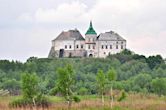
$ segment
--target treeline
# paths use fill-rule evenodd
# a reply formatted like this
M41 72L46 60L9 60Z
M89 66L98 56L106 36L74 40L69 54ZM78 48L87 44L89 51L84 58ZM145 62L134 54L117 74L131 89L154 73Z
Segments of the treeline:
M20 94L21 82L21 75L24 73L36 74L39 78L39 82L40 90L45 94L50 94L53 89L57 83L57 79L58 75L57 70L64 67L68 64L72 65L73 68L76 75L76 79L77 83L75 84L74 88L77 92L78 95L91 94L97 94L96 74L98 73L98 70L102 70L105 75L109 69L113 67L117 74L116 81L113 82L113 89L123 90L127 91L131 91L149 93L155 93L159 95L166 95L166 65L163 58L159 55L146 57L145 56L136 54L128 50L124 50L124 51L118 54L108 56L107 58L58 58L52 59L31 57L24 63L16 61L0 60L0 89L8 90L12 95L16 95Z

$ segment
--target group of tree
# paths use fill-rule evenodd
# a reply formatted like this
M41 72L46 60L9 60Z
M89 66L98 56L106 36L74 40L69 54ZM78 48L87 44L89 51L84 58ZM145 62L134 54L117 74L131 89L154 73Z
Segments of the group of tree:
M112 89L113 85L113 81L115 81L117 76L116 75L116 71L112 68L109 70L108 70L107 74L103 74L105 73L101 70L98 71L96 78L97 82L96 82L99 92L100 96L101 94L102 102L103 106L104 104L104 94L107 86L107 90L108 88L107 84L108 85L112 86L110 88L111 95L110 93L111 101L111 107L112 109L113 97L113 90Z
M31 57L25 62L2 60L0 60L0 89L7 90L9 91L11 95L18 95L22 93L21 91L22 85L21 80L21 76L25 73L35 73L38 78L38 85L42 94L49 94L58 89L62 90L65 88L55 88L55 85L61 85L59 78L63 76L60 76L66 74L58 74L65 71L63 70L66 64L72 64L74 69L74 73L75 79L72 79L71 83L75 83L75 85L70 87L73 90L77 91L77 93L67 91L70 96L66 96L67 100L71 100L73 101L78 98L74 97L77 95L97 94L98 92L99 94L97 82L96 84L98 74L96 74L100 72L104 74L104 78L106 81L106 89L109 84L114 89L129 91L141 92L148 93L155 93L159 95L166 95L166 87L165 83L166 79L166 65L163 58L159 55L146 57L143 55L139 55L134 53L129 50L124 50L123 52L113 55L111 55L106 58L53 58L55 59L43 58ZM110 68L114 68L116 75L116 81L109 81L108 74ZM71 99L68 97L72 97Z
M50 103L46 97L45 96L45 95L40 88L39 83L39 79L36 74L26 73L22 74L21 83L22 97L19 99L17 99L10 103L10 106L13 107L31 107L29 108L36 107L48 107ZM70 109L73 101L76 102L80 102L79 96L78 98L77 95L77 91L75 90L74 89L77 82L76 80L76 76L74 70L72 66L68 64L63 68L58 68L57 71L58 76L56 82L58 83L52 88L51 95L56 95L58 94L64 97L65 100L67 101L69 109ZM96 84L99 97L100 95L101 97L103 107L104 105L104 96L107 88L106 85L110 85L110 89L111 95L110 93L111 103L111 107L112 109L113 99L113 91L112 89L113 85L113 81L117 80L116 79L116 72L112 67L107 73L103 73L103 71L102 70L98 70L98 72L96 76ZM120 97L119 101L123 100L125 97L125 93L123 92L121 97Z

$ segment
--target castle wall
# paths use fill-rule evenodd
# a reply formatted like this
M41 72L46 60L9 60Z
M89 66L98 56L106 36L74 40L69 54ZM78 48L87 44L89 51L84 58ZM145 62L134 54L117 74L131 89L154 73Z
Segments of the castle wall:
M53 44L54 50L58 50L62 49L69 50L74 50L74 41L72 40L56 40L58 41L54 41ZM67 45L67 48L64 47Z
M126 48L126 41L97 41L96 46L97 44L98 51L97 49L98 57L103 57L104 58L110 54L115 54L120 52Z
M83 40L76 40L78 41L72 40L56 40L58 41L53 41L52 44L52 49L54 50L50 50L53 52L50 52L49 56L53 56L58 57L60 56L60 50L63 50L63 57L84 57L86 56L85 45L85 41Z

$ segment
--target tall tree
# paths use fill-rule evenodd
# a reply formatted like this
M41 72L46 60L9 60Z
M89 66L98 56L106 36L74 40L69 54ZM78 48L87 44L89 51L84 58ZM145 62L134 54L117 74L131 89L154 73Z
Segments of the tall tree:
M102 70L99 70L96 77L98 89L99 91L100 96L101 94L102 103L104 106L104 95L106 83L106 79L105 75Z
M110 89L111 93L111 107L112 109L113 101L114 101L113 96L113 88L112 90L113 84L113 80L114 82L117 78L117 74L114 68L112 68L107 72L109 84L111 84L111 91Z
M26 73L22 75L22 93L25 100L26 100L30 99L28 100L33 101L33 102L35 106L35 98L38 93L38 77L34 74L30 74Z
M58 92L60 92L64 97L68 103L68 107L70 108L72 104L73 99L75 102L75 99L72 88L73 87L75 83L75 78L76 80L75 76L74 71L71 65L67 65L66 67L62 68L60 68L57 70L58 76L57 88Z

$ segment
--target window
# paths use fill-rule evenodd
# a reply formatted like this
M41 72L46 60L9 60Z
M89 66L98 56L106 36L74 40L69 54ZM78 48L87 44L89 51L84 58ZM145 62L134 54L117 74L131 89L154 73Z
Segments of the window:
M67 49L67 45L65 45L65 49Z
M106 54L106 52L103 53Z
M112 49L112 45L110 45L110 49Z
M76 45L77 50L79 47L79 45Z
M90 38L88 40L90 43Z
M82 50L83 49L83 45L81 45Z
M123 45L121 45L121 49L123 49Z
M72 46L70 44L69 48L71 49Z
M95 45L93 45L93 49L95 49Z
M123 41L120 43L123 44Z
M89 50L91 48L89 44L88 47Z
M104 48L103 44L101 48L103 49Z
M97 39L93 38L93 42L94 41Z
M118 49L118 45L116 45L116 49Z
M106 44L106 50L108 48Z

